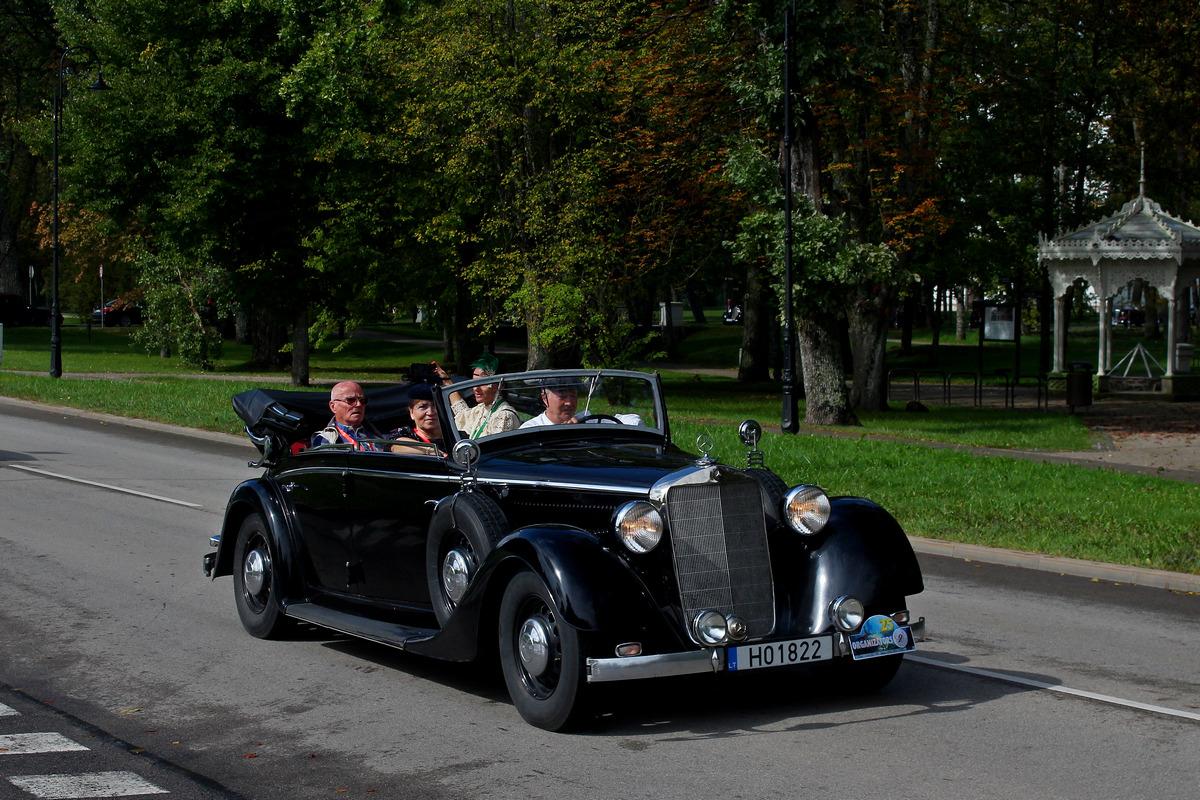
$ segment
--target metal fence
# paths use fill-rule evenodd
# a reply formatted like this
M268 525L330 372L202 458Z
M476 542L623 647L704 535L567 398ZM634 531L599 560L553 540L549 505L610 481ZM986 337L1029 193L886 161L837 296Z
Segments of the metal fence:
M1028 406L1043 411L1048 408L1048 394L1046 380L1041 376L1021 376L1019 381L1012 380L1011 370L998 370L990 373L968 372L950 372L934 369L896 368L888 371L888 387L887 398L889 403L907 403L913 401L928 404L947 406L995 407L1009 409Z

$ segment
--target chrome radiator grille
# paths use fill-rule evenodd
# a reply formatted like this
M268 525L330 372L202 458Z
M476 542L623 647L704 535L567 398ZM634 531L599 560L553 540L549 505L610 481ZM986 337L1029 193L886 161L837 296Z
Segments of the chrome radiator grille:
M671 488L666 497L666 508L677 576L685 619L690 622L700 610L713 609L725 614L735 614L748 624L750 638L769 635L774 629L773 587L766 535L766 525L759 486L753 480L726 484L686 484Z

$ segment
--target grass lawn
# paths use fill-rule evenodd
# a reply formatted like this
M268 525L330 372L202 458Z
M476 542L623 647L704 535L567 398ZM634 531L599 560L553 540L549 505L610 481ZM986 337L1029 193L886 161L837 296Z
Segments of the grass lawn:
M745 385L731 379L665 371L663 377L675 440L690 451L698 434L708 431L716 441L715 456L732 464L744 463L745 453L736 438L736 423L756 417L769 429L761 445L770 466L790 483L815 482L833 493L869 496L889 509L911 535L1200 574L1200 486L1158 478L964 453L881 438L1053 451L1088 448L1089 432L1076 418L1063 413L954 408L919 414L896 412L860 415L864 426L847 430L851 437L787 436L769 431L778 424L781 408L778 387L771 383ZM229 342L213 374L199 378L178 361L145 354L127 329L92 329L69 326L63 328L63 362L67 380L49 379L49 329L5 329L0 395L232 433L242 430L228 400L233 393L267 384L250 366L248 349ZM380 326L369 330L377 336L327 345L313 353L310 370L313 380L326 383L352 377L366 383L394 383L410 364L441 358L440 338L411 326ZM670 362L698 366L733 366L742 331L739 326L710 325L691 332ZM973 371L977 347L941 344L939 364L963 363ZM113 373L105 380L70 380L71 373ZM1009 346L993 355L1002 363L1013 353Z

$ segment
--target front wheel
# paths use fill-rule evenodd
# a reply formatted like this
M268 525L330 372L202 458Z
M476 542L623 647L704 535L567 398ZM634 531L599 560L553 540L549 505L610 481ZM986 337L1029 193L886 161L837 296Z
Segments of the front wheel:
M562 730L579 721L586 711L585 655L579 632L564 621L543 581L530 571L517 574L505 589L499 612L499 641L501 669L510 695L519 713L529 724L551 731Z
M257 638L268 639L281 638L291 626L291 621L284 616L279 600L278 569L274 561L265 522L259 514L252 514L243 521L236 539L233 574L236 604L239 617L246 631Z
M903 661L903 654L898 654L848 662L841 678L843 690L851 694L865 695L877 693L890 683L897 673Z

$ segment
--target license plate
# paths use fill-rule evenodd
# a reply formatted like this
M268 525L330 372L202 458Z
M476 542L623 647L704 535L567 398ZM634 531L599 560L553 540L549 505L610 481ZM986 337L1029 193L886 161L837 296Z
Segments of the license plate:
M833 636L820 636L801 639L745 645L734 648L727 648L727 668L731 671L735 671L803 664L833 659Z

